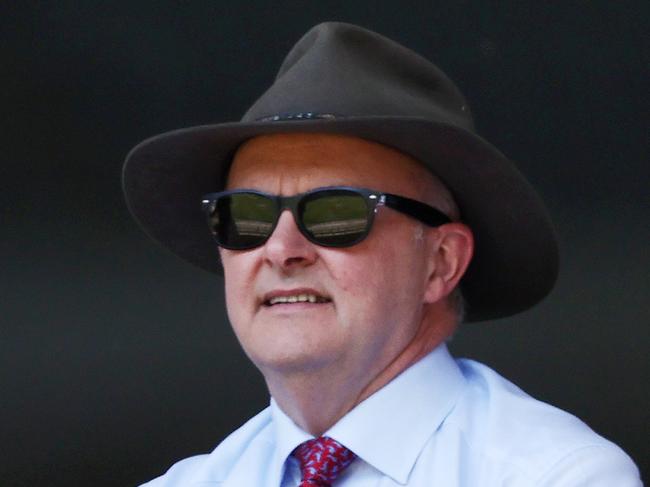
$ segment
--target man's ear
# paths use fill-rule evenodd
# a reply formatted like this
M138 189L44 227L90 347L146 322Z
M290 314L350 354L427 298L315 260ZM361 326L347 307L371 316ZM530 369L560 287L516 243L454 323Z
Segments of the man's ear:
M465 224L453 222L428 230L427 235L427 242L429 250L428 269L428 281L424 297L425 303L433 303L446 297L458 284L465 272L472 258L474 249L474 239L471 229Z

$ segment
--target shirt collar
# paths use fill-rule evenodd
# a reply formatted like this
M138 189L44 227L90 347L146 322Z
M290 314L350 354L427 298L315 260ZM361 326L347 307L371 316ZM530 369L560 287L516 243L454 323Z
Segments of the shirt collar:
M403 372L381 389L359 404L328 430L324 435L332 437L353 451L357 456L400 484L405 484L418 456L429 439L442 423L453 407L463 387L465 380L456 363L449 353L445 344L441 344L432 352ZM297 445L313 437L297 426L290 418L286 416L272 398L271 409L276 436L276 446L273 475L280 481L286 459Z
M282 411L273 398L271 398L270 406L276 442L275 447L274 457L272 461L272 477L270 485L280 485L284 472L285 465L289 456L297 446L306 441L314 437L299 427Z

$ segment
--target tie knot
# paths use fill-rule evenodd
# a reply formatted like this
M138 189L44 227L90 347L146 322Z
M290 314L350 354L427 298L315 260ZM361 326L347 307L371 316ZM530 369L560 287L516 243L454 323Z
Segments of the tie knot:
M298 446L292 453L300 462L302 477L302 481L299 487L306 487L313 486L328 487L349 464L356 458L355 454L333 439L328 437L320 437L305 442Z

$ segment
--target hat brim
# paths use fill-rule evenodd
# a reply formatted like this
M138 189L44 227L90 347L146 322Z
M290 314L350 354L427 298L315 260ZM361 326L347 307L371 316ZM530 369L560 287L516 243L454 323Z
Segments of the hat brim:
M259 122L235 122L200 126L168 132L143 141L128 154L123 172L123 187L129 209L146 233L186 261L211 272L222 274L217 247L208 231L201 205L202 195L223 189L232 156L241 143L257 135L276 133L331 133L352 135L391 146L421 161L447 185L460 208L462 220L472 229L475 237L475 254L461 285L466 304L466 321L481 321L509 316L529 308L545 297L552 288L558 274L558 250L555 235L546 210L537 194L511 161L480 137L456 126L418 118L382 117L351 117L342 119Z

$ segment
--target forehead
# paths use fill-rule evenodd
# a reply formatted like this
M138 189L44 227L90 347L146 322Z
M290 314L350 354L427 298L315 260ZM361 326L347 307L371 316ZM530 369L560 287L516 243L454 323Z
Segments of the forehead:
M259 136L248 141L239 148L233 160L228 179L228 188L251 188L279 194L293 194L321 186L338 185L361 186L388 192L395 192L416 197L424 192L424 187L431 176L428 170L412 157L381 144L355 137L333 134L278 134Z

